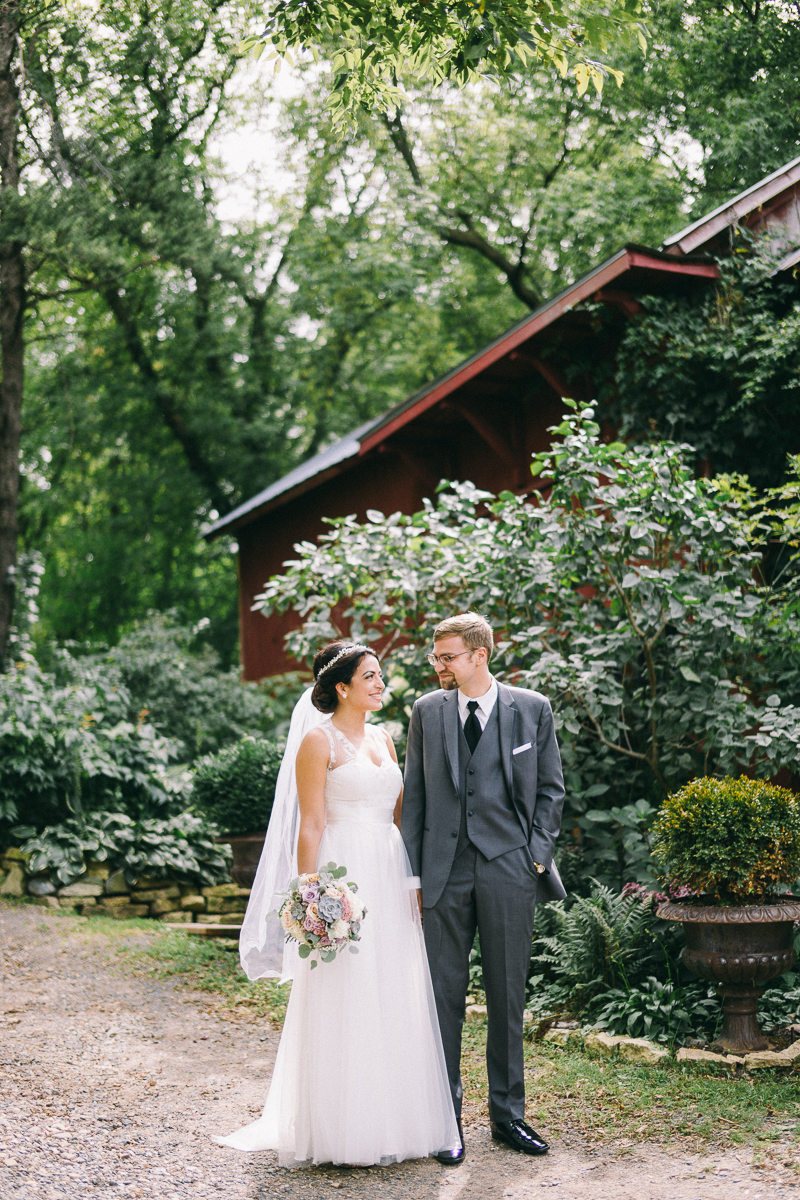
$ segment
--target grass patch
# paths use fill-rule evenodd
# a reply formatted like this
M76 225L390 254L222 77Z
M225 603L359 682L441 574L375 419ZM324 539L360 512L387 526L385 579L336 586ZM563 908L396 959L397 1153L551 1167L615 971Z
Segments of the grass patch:
M749 1144L792 1138L795 1121L800 1132L800 1074L779 1075L773 1071L736 1075L695 1064L662 1063L651 1067L592 1058L583 1051L525 1042L527 1119L554 1134L579 1133L593 1143L623 1146L645 1141L668 1145L677 1142L699 1146ZM485 1068L486 1029L484 1024L465 1026L462 1066L465 1090L465 1114L486 1118L488 1089Z
M130 945L119 947L118 951L130 966L139 973L160 978L171 978L192 989L212 994L220 1000L225 1008L281 1025L285 1015L291 985L280 986L276 980L249 981L239 965L238 946L235 942L194 937L178 931L157 931L142 945ZM103 924L123 924L111 921Z

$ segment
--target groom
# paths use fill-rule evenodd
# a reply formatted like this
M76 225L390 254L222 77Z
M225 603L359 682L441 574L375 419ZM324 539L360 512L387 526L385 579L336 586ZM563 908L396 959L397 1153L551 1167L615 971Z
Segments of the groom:
M564 790L560 758L549 701L539 693L498 683L488 670L494 639L488 622L477 613L463 613L441 622L434 633L434 653L427 656L437 673L442 690L421 697L413 706L408 737L401 829L414 873L420 876L424 932L454 1107L461 1131L462 1082L460 1072L461 1040L469 972L469 955L478 929L488 1013L487 1061L492 1138L527 1154L546 1154L549 1145L524 1121L523 1012L536 900L560 899L566 895L551 857L560 827ZM461 1148L436 1154L442 1164L458 1165L464 1159L463 1136Z

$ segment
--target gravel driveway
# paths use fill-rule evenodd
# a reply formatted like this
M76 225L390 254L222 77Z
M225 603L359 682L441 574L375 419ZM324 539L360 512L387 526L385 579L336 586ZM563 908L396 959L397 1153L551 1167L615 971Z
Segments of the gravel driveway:
M127 1196L169 1200L219 1197L223 1200L306 1200L335 1195L368 1200L524 1200L549 1194L568 1200L718 1200L744 1196L766 1200L799 1195L786 1144L772 1146L764 1169L750 1166L750 1150L702 1156L666 1152L647 1144L617 1150L593 1147L577 1138L556 1140L546 1159L527 1159L490 1142L487 1124L475 1123L467 1128L468 1160L463 1167L448 1171L431 1161L368 1169L317 1168L287 1172L278 1168L271 1153L246 1156L210 1143L208 1133L228 1132L260 1111L278 1039L270 1026L212 1009L208 997L162 982L122 974L111 943L81 922L31 907L0 907L0 951L4 960L0 992L0 1192L1 1200L105 1200ZM148 936L131 932L130 941Z

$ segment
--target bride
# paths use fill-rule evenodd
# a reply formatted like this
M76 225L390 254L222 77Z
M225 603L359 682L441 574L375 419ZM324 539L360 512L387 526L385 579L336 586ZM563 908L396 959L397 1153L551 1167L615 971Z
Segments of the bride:
M392 741L380 727L366 723L366 713L380 709L384 684L378 659L363 645L334 641L314 659L314 682L295 707L264 849L242 929L240 951L242 966L251 980L271 976L294 980L267 1101L259 1120L215 1142L246 1151L276 1149L282 1166L318 1163L369 1165L436 1155L442 1163L460 1162L460 1138L453 1110L416 898L417 879L413 877L399 830L403 780ZM283 929L269 913L279 908L291 877L332 861L347 868L347 878L355 882L366 910L358 954L343 953L311 970L311 959L300 960L294 943L283 944Z

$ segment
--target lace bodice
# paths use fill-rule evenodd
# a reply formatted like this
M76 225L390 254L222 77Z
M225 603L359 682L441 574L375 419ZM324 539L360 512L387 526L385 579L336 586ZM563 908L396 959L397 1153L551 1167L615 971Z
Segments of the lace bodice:
M330 750L330 759L325 789L326 806L335 805L336 813L341 813L341 804L357 805L360 810L366 807L392 812L402 786L402 773L389 752L386 736L380 728L367 724L364 741L360 750L328 720L321 725L327 734ZM369 756L369 750L380 759L375 763Z

